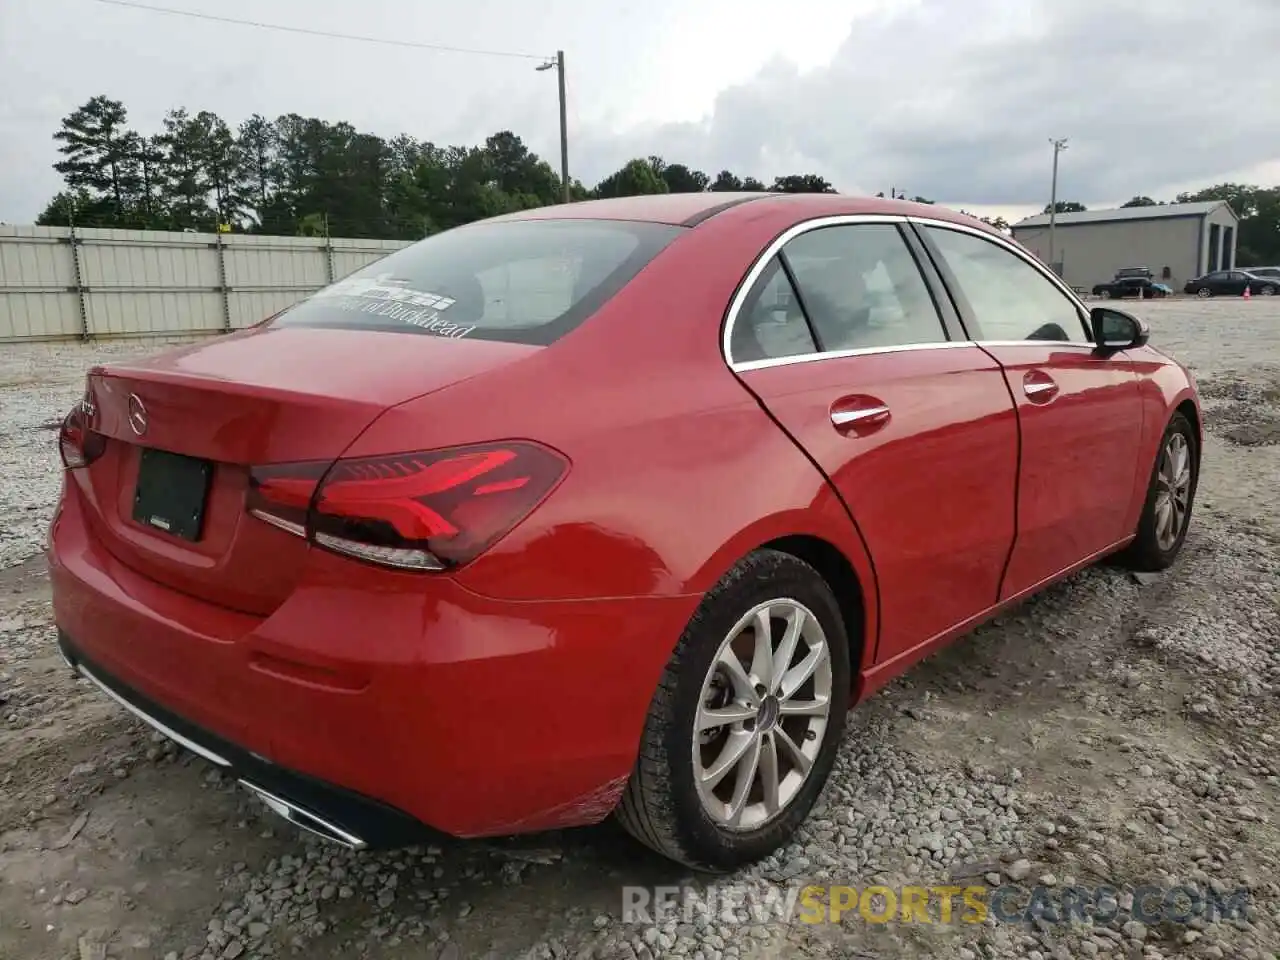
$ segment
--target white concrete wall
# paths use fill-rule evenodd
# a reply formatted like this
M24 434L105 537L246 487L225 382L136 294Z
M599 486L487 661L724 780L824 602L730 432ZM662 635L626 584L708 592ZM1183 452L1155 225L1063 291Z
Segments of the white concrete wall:
M405 241L159 232L106 229L76 229L69 228L0 226L0 342L216 333L248 326L409 243Z

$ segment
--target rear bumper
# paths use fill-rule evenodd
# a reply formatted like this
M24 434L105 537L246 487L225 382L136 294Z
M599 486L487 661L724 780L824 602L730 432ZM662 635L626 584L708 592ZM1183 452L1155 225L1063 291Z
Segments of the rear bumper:
M388 805L337 786L278 765L193 724L119 681L86 657L61 630L57 639L61 654L74 671L159 732L212 763L264 801L270 808L301 828L352 849L393 848L425 841L440 835L411 816Z
M124 566L92 535L76 485L68 484L50 531L48 556L55 618L65 655L112 695L160 728L225 761L230 773L280 801L278 812L294 808L370 846L399 845L426 828L460 838L517 833L597 823L611 812L632 770L649 703L674 645L700 599L696 596L563 602L506 602L479 596L449 579L383 571L313 550L295 592L267 618L249 616L176 592Z

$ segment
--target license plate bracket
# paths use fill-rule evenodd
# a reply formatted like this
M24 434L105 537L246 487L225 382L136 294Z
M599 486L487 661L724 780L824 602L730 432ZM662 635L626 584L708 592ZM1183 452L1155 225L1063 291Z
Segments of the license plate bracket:
M201 536L206 503L212 475L212 464L207 461L152 448L144 448L141 455L133 509L133 519L138 523L188 541L198 541Z

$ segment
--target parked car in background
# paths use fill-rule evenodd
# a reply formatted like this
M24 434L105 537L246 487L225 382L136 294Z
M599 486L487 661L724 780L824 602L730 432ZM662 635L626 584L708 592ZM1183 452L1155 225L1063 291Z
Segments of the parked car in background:
M1159 298L1170 295L1173 291L1167 285L1156 282L1152 278L1134 276L1122 277L1118 275L1114 280L1093 286L1093 295L1108 299L1138 298L1143 299Z
M94 366L60 433L62 492L49 530L48 557L59 646L72 668L155 728L200 755L294 823L348 847L401 846L440 832L466 838L594 824L612 814L639 840L686 866L719 871L760 859L789 841L811 810L835 761L849 709L939 647L1073 572L1111 554L1134 570L1163 570L1179 555L1192 513L1203 439L1197 389L1186 368L1148 344L1147 324L1114 308L1090 309L1027 250L967 216L922 204L832 195L701 193L619 198L526 210L438 233L384 258L251 328L142 358Z
M1183 292L1204 298L1221 295L1232 296L1242 296L1247 288L1251 295L1271 296L1280 290L1280 278L1256 275L1251 272L1241 270L1215 271L1186 282Z
M1246 272L1254 276L1270 279L1280 280L1280 266L1254 266L1250 267L1241 268Z

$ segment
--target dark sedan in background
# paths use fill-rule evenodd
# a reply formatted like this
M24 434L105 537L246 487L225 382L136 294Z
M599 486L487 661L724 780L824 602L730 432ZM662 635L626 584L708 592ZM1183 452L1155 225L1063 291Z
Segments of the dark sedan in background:
M1247 288L1251 295L1271 296L1280 290L1280 278L1259 275L1241 270L1214 271L1188 281L1184 287L1185 293L1199 296L1203 298L1217 295L1242 296Z
M1164 297L1169 295L1173 292L1167 285L1159 283L1147 277L1129 276L1118 276L1112 281L1095 285L1092 291L1094 295L1105 299L1136 298L1146 299Z

